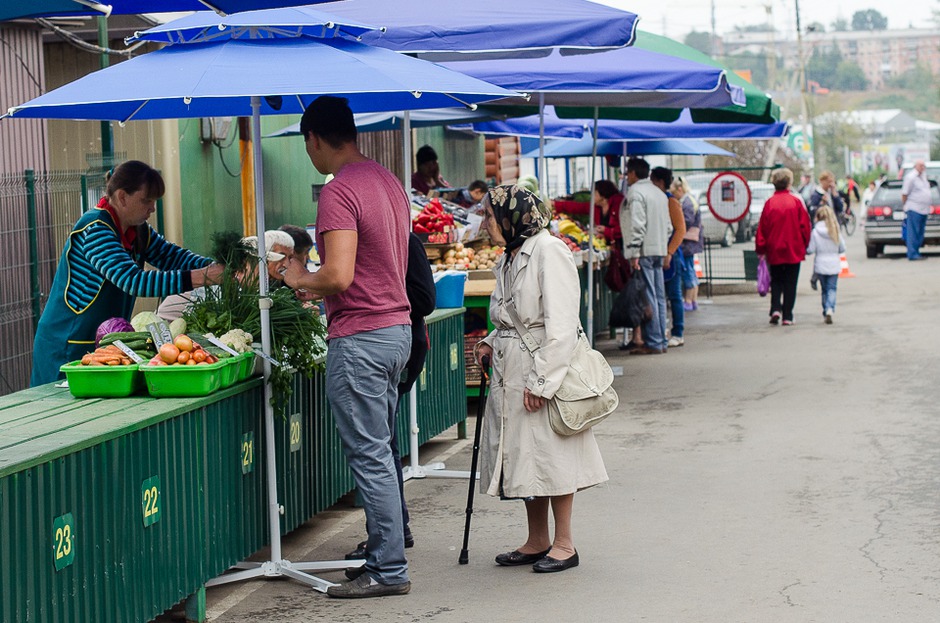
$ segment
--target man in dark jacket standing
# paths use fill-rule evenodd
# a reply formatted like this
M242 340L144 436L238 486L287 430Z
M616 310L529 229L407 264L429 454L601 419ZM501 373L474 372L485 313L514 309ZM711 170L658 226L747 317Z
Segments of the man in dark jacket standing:
M412 232L409 237L408 260L405 284L407 296L411 307L411 320L412 344L411 351L398 387L398 396L403 396L411 391L424 366L429 347L429 341L425 318L434 311L436 304L436 289L429 261L421 240ZM409 548L414 546L414 538L410 528L410 517L404 495L403 482L403 468L399 448L397 430L392 430L391 446L396 469L400 493L405 547ZM368 541L363 541L358 544L356 549L346 555L346 559L366 559ZM347 575L356 576L355 569Z
M776 325L782 320L784 326L793 325L793 315L800 265L805 256L811 233L809 216L800 197L790 191L793 175L789 169L781 168L773 172L771 180L776 190L775 194L766 202L759 221L756 239L756 253L765 257L771 273L771 296L770 323Z

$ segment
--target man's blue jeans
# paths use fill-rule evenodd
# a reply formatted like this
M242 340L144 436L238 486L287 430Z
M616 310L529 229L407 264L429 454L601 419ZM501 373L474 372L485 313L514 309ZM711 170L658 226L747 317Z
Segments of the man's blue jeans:
M671 335L677 337L683 337L684 333L684 315L683 282L681 273L681 269L678 269L672 279L664 282L666 296L668 300L672 315L672 330ZM681 259L675 256L672 261L681 263Z
M818 276L821 293L823 313L834 312L836 303L836 294L839 274L829 275L824 275L820 274Z
M643 342L647 348L662 350L667 350L667 342L665 337L666 315L665 289L662 268L663 260L662 256L639 257L641 273L646 287L647 294L652 311L652 318L643 325Z
M398 398L397 387L400 375L408 359L411 343L411 329L409 325L400 325L329 340L327 357L326 392L347 459L363 502L368 536L366 570L376 581L391 586L409 581L404 550L401 499L391 445L391 435L395 428Z
M907 255L908 259L914 259L920 257L919 248L923 246L927 216L911 211L907 211L906 214L906 237Z

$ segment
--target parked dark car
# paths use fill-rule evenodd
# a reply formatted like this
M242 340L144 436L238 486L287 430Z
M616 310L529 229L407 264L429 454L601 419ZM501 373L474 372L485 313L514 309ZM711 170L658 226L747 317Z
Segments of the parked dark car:
M884 252L885 245L905 245L901 233L903 221L906 217L901 201L901 193L903 182L899 180L888 180L881 184L873 196L867 209L865 224L865 240L868 258L874 258ZM928 216L925 231L925 245L940 245L940 188L935 180L930 180L932 210Z

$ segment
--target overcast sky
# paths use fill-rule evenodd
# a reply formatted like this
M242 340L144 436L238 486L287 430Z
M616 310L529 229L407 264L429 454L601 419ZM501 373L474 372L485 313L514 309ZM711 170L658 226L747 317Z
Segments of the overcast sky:
M860 10L875 9L887 17L890 30L913 27L931 27L932 8L940 9L940 0L800 0L801 20L803 27L812 22L822 22L829 31L832 22L842 16L851 23L853 13ZM594 0L598 2L633 12L641 17L639 28L681 41L691 30L711 31L711 0ZM716 30L719 35L731 30L736 26L768 23L768 6L772 9L773 24L778 31L795 34L795 0L714 0L715 8Z

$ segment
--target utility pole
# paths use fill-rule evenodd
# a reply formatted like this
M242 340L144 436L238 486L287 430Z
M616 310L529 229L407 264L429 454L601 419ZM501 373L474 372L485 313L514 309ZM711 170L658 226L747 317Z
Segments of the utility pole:
M811 166L811 170L815 168L815 140L811 137L810 130L812 127L812 120L810 117L808 99L809 98L805 70L805 62L800 15L799 0L794 0L795 4L799 67L800 90L802 95L801 99L802 107L801 111L802 115L804 140L811 140L812 155Z
M777 59L775 35L775 27L773 17L773 3L767 3L764 6L768 18L769 38L769 47L767 54L768 88L773 91L776 87L776 71Z
M711 37L710 56L716 57L717 49L716 13L715 0L711 0Z

